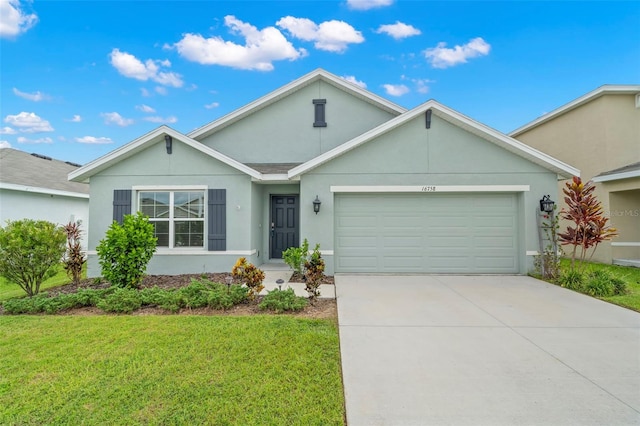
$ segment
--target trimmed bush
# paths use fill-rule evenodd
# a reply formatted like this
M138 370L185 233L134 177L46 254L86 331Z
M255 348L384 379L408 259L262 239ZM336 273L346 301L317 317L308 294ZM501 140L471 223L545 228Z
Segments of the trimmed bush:
M308 300L303 297L296 296L294 290L290 288L284 290L275 289L267 294L258 305L260 310L269 310L278 313L289 311L302 311L308 304Z
M98 302L96 306L101 309L107 312L120 313L131 313L142 306L142 299L141 292L135 289L123 288L117 288L117 289Z

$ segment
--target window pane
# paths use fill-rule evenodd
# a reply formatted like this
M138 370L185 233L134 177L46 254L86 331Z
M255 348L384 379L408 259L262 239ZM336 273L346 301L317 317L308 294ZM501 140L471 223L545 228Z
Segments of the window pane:
M174 223L175 241L175 247L203 247L204 223L203 221L177 221Z
M169 192L140 192L140 211L151 218L169 218Z
M179 218L204 218L204 192L176 192L174 195L174 217Z
M158 239L157 244L158 247L169 247L169 223L166 221L158 221L156 222L151 222L154 226L154 236Z

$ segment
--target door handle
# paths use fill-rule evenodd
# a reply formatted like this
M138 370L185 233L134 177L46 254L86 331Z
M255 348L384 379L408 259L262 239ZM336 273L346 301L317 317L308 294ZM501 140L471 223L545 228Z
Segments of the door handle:
M271 224L271 236L273 237L275 234L275 225L273 221Z

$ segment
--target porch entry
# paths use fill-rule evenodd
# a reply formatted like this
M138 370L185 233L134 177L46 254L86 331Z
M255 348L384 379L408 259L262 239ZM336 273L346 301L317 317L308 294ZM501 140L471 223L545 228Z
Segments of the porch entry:
M299 195L271 195L271 202L270 244L270 258L282 259L282 252L291 247L295 247L299 246Z

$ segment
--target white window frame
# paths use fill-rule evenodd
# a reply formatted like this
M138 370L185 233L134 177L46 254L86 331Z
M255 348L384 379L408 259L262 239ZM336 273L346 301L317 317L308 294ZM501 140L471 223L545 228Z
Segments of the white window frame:
M136 195L136 211L141 211L140 198L141 193L146 192L169 192L169 217L167 221L169 222L169 246L158 246L158 250L163 251L171 251L175 250L186 251L202 251L207 249L208 217L208 186L179 186L175 185L161 186L136 186L132 187ZM178 221L185 219L195 221L203 221L203 246L175 247L175 228L174 223L176 219L174 216L174 196L176 192L203 192L203 198L204 218L177 218ZM150 218L150 222L155 222L154 218Z

